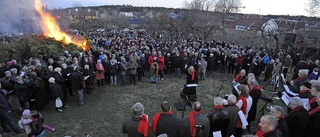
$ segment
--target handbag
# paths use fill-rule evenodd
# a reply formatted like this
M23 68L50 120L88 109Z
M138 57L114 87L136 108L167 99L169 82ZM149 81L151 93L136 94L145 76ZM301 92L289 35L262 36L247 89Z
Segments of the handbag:
M63 106L63 104L60 98L59 97L55 100L55 104L56 108L59 108Z

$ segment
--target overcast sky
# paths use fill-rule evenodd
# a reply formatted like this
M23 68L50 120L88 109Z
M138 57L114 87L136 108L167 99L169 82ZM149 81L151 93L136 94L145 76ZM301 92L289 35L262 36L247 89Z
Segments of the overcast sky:
M288 15L308 15L305 10L306 6L306 4L308 0L241 0L242 4L241 5L246 7L240 11L243 13L265 14ZM110 5L118 5L127 4L135 6L145 6L160 7L164 7L181 8L184 0L42 0L42 3L48 5L49 8L63 8L70 7L75 3L79 3L83 6L89 6ZM188 0L186 1L190 1L192 0Z

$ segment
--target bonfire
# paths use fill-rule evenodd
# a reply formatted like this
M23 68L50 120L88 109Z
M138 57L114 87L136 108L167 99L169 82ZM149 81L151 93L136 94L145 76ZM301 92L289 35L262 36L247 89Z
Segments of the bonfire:
M43 10L41 0L34 0L34 5L37 12L39 14L41 19L40 24L44 36L49 37L62 42L65 44L74 44L79 48L84 50L88 50L90 47L91 46L87 46L87 42L85 38L81 38L70 35L60 30L59 26L57 25L56 20L51 14L44 11Z

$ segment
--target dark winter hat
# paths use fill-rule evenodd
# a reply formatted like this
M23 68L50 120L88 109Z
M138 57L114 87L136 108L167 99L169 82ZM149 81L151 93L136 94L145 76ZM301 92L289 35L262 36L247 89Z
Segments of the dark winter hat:
M302 87L302 85L309 89L311 89L312 84L308 82L305 82L301 84Z

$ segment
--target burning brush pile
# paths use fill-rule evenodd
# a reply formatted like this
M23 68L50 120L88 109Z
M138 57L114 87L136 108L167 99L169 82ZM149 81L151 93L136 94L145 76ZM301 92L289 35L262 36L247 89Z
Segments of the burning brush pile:
M75 45L80 49L85 50L89 50L90 48L91 47L87 45L87 42L85 38L81 38L73 36L61 31L59 27L56 22L56 20L51 14L44 11L42 5L41 0L34 0L34 6L41 19L40 24L44 36L47 37L55 39L55 40L63 42L65 44L71 44L71 43Z

